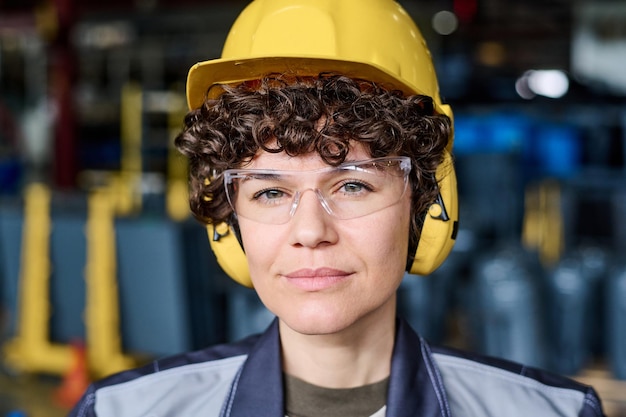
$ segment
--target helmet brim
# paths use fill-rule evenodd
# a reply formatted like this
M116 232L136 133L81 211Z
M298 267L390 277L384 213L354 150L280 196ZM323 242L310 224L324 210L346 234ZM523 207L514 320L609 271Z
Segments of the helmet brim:
M428 95L415 87L404 82L381 67L371 64L351 61L310 56L306 57L277 56L275 57L265 57L217 59L197 63L189 70L186 90L188 107L192 110L200 107L206 98L214 98L222 91L211 87L222 84L234 85L247 81L260 79L267 75L277 73L284 73L296 76L316 76L322 73L333 73L374 82L389 90L399 89L406 95L423 94ZM436 111L441 114L448 114L442 107L438 97L432 97L435 102Z

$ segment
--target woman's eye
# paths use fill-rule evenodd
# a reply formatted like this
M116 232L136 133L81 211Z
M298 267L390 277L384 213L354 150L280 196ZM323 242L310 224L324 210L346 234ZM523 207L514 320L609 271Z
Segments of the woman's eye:
M276 200L285 197L285 193L283 191L275 189L265 189L267 190L262 190L255 193L254 195L254 199L257 200Z
M360 194L365 192L372 191L371 187L370 187L365 184L361 182L351 181L346 181L341 185L340 189L343 193L348 194Z
M345 192L352 193L358 192L362 190L363 186L362 184L356 183L348 183L343 185L343 189Z

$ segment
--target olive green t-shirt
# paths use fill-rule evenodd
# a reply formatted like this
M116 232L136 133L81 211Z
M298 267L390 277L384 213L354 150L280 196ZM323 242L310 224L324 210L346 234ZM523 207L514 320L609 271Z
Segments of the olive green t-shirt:
M326 388L314 385L292 376L284 374L285 388L285 408L287 417L371 417L385 406L389 379L359 387L343 389L336 389Z

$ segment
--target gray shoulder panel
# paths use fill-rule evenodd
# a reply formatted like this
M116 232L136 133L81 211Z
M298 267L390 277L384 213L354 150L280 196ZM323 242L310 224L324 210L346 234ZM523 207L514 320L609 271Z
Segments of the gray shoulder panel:
M187 365L153 373L127 382L102 388L96 392L95 409L98 417L188 417L201 415L207 417L218 416L224 399L237 372L247 357L243 355L207 362Z
M477 417L499 417L503 416L512 417L516 416L569 417L578 416L584 404L585 394L579 391L546 385L534 379L498 368L466 359L442 354L433 354L442 375L452 413L454 416Z

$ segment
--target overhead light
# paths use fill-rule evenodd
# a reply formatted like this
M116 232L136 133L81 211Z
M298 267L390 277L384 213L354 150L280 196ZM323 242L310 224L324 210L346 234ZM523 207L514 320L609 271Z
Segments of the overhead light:
M449 35L453 33L458 27L458 20L457 16L453 13L449 11L444 10L438 12L433 16L432 21L432 25L434 30L438 33L442 35Z
M522 75L516 82L516 91L523 99L532 99L535 95L539 95L551 98L561 98L569 91L569 80L566 74L560 70L529 70Z
M528 84L528 78L527 73L522 76L516 80L515 89L519 96L524 99L529 100L535 97L536 95L530 88Z

